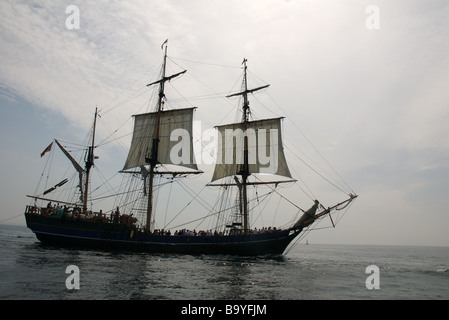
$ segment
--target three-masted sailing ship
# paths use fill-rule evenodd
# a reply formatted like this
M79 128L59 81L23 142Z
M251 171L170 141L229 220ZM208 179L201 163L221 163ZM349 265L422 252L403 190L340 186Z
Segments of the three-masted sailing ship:
M281 255L295 238L316 221L335 210L350 204L357 196L350 193L347 199L331 207L325 208L316 199L310 209L302 211L302 215L289 226L284 228L255 228L250 225L250 213L248 187L265 184L275 185L294 182L289 169L283 149L281 133L282 117L252 121L248 95L266 88L270 85L248 88L247 73L247 59L243 61L243 77L242 90L227 97L239 96L243 102L241 122L217 126L217 155L215 167L209 186L225 189L236 188L237 199L233 205L231 217L218 230L194 231L184 229L174 232L154 228L156 178L164 175L174 177L202 173L195 162L192 137L192 128L194 108L164 110L165 84L183 74L186 70L166 76L167 50L166 44L160 79L146 86L158 86L157 103L153 112L135 115L133 134L128 155L121 173L136 176L143 183L139 196L145 205L137 209L132 207L111 212L111 216L89 210L89 187L90 173L95 161L95 130L98 113L95 109L94 124L90 144L86 149L83 167L58 140L53 140L74 167L79 183L76 189L78 199L74 201L65 201L52 198L51 193L67 183L67 178L40 194L31 196L34 202L26 207L25 216L27 225L41 242L54 245L157 253L253 255ZM256 178L257 174L272 175L274 179L264 180ZM145 218L139 219L133 210L145 211ZM182 142L171 137L175 131L180 135ZM167 165L174 165L179 171L167 170ZM47 206L38 206L39 202L49 202ZM51 144L44 152L51 149Z

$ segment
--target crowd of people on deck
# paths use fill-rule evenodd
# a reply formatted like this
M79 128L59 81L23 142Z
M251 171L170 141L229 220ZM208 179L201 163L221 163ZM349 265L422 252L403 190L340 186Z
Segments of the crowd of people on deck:
M52 204L52 202L49 202L46 208L43 208L40 210L42 214L50 216L54 216L64 218L70 217L73 218L90 218L97 219L101 220L105 222L116 223L125 223L134 222L138 219L133 218L133 214L129 215L121 215L119 208L117 206L116 210L112 210L109 217L101 210L98 212L87 211L82 217L83 212L82 208L76 206L74 207L62 206L58 204ZM35 206L32 212L39 212Z
M105 222L116 223L133 223L138 220L131 215L121 215L119 207L117 207L116 210L112 210L109 217L101 210L97 213L87 212L89 216ZM80 218L83 209L77 206L70 208L65 205L64 206L56 205L49 202L46 209L42 209L42 213L46 215L64 217L69 217L69 213L71 213L71 217ZM199 231L186 229L176 230L173 235L176 236L212 236L235 235L239 235L243 234L243 229L233 228L224 232L212 231L212 229L206 231L202 230ZM274 227L263 227L259 229L255 228L250 230L249 234L256 234L279 231ZM171 230L157 229L151 234L158 235L171 236Z
M177 236L212 236L235 235L239 235L243 234L243 230L234 228L229 230L225 232L221 232L209 230L205 231L202 230L197 232L196 230L190 231L192 230L184 229L175 231L174 235ZM264 227L260 229L255 228L250 230L249 234L257 234L277 231L276 227L272 228L270 227L266 228ZM161 234L167 235L167 233L163 229ZM170 235L170 231L168 231L168 235Z

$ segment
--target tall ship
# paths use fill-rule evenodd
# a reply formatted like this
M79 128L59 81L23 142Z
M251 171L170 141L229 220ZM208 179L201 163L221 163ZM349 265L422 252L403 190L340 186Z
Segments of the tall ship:
M91 173L97 159L96 129L99 113L96 108L92 127L82 160L77 160L62 142L56 139L45 149L41 156L58 148L69 162L74 175L29 196L31 200L25 211L26 224L41 242L50 245L109 250L185 254L217 254L250 256L281 255L296 241L318 221L328 216L333 225L332 214L349 206L358 195L351 192L339 202L327 208L314 198L305 210L290 200L296 211L295 219L287 226L267 226L253 217L259 212L258 206L265 206L269 195L278 193L278 186L297 183L290 172L284 151L281 129L282 117L253 120L248 96L270 86L266 85L253 88L248 87L247 59L242 62L243 73L241 90L226 97L239 97L241 118L237 123L215 126L215 167L210 181L205 187L217 194L217 201L212 205L204 204L209 211L193 220L199 225L208 218L214 221L206 228L185 228L182 224L173 226L172 221L189 208L190 200L175 213L160 209L158 202L167 186L179 179L188 195L200 202L208 202L199 196L199 191L188 187L189 177L204 174L198 168L195 159L193 132L193 116L196 108L167 109L166 104L165 85L183 74L187 70L167 75L167 41L162 46L164 52L160 78L146 86L157 89L157 98L151 112L134 115L134 127L126 161L118 174L129 177L129 182L122 184L123 190L114 190L111 196L92 197ZM93 209L93 202L107 197L114 197L114 204L104 210ZM176 203L185 198L178 193L166 196L167 202ZM268 191L261 195L254 189L267 186ZM71 198L59 196L63 191L72 193ZM71 180L73 185L66 189Z

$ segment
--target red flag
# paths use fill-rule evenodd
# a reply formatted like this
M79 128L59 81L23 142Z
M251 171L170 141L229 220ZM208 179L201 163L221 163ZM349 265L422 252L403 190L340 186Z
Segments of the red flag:
M39 155L42 157L46 154L45 153L49 152L51 150L53 142Z

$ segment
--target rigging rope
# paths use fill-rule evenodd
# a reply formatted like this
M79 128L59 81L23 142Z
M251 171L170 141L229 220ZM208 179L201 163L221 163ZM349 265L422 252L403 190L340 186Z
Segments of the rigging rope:
M304 212L304 210L287 198L286 198L282 195L276 190L276 187L274 188L267 184L268 187L272 189L273 192L277 193L280 197L284 198L284 199L295 207L299 209ZM256 175L255 177L256 179L260 181L261 181Z
M299 132L309 144L326 163L330 168L337 176L341 181L351 192L351 193L356 194L352 189L336 170L318 149L304 133L298 126L295 121L290 121L294 124L293 125ZM274 99L267 91L268 98L269 97L274 104L281 110L283 114L287 117L288 115L283 109ZM332 185L341 191L345 193L347 193L348 192L341 189L341 188L336 186L333 182ZM325 178L315 170L313 168L313 171L323 178ZM308 167L312 169L309 165L306 164L303 160L298 157L299 159L305 163ZM324 179L329 182L331 182L327 179ZM293 119L295 118L291 118L289 119ZM253 75L256 77L258 76Z
M166 220L169 206L171 195L171 193L173 185L173 177L170 183L170 189L168 193L166 208L164 218L164 227L166 224ZM165 227L164 228L165 230Z
M342 189L342 188L338 186L327 178L325 177L310 165L297 155L287 146L285 146L286 148L290 150L295 157L305 164L308 168L314 172L319 176L337 189L345 193L347 193L348 192Z
M203 188L194 196L196 197L192 197L191 201L187 203L187 205L182 208L181 211L164 226L164 229L168 228L169 225L185 210L196 198L206 187L207 186L203 186ZM178 180L178 181L182 188L183 188L187 191L184 187L184 186L180 184L181 180ZM189 194L192 196L190 193ZM173 228L175 228L174 226Z
M4 220L0 220L0 223L2 223L6 221L10 220L23 216L23 213L19 214L18 215L3 219Z
M275 225L275 221L278 211L282 198L283 197L279 197L279 200L274 214L273 219L272 225L274 226Z
M218 67L229 68L237 69L241 69L241 67L224 65L222 64L212 63L208 63L194 60L181 58L173 57L166 57L174 63L177 64L173 59L190 62L200 64L212 66Z

